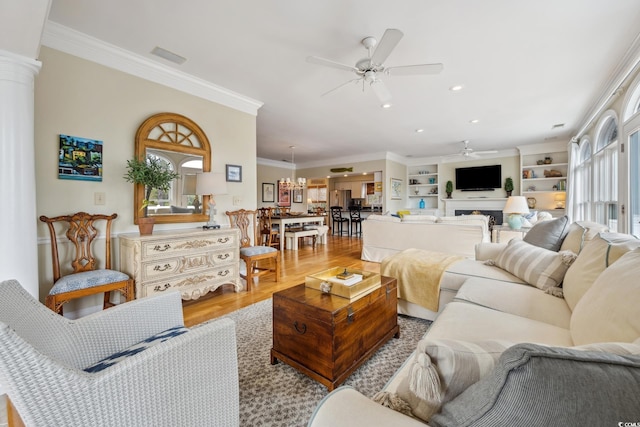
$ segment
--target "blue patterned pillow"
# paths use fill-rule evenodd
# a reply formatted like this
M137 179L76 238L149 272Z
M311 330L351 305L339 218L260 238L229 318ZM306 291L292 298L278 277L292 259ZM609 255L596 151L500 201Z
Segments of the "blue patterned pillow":
M113 354L84 369L84 371L91 373L99 372L129 357L139 353L159 343L166 341L171 338L188 332L187 328L183 326L176 326L156 334L126 349Z

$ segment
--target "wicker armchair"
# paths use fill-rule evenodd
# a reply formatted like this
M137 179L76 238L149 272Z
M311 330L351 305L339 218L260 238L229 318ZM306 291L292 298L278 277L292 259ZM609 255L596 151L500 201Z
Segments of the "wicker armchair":
M16 280L0 282L0 381L21 418L29 426L196 426L239 426L239 391L235 331L234 323L228 319L220 319L159 343L112 365L97 373L87 373L83 369L105 358L170 328L183 325L181 298L178 291L133 301L75 320L65 318L48 309L24 290Z

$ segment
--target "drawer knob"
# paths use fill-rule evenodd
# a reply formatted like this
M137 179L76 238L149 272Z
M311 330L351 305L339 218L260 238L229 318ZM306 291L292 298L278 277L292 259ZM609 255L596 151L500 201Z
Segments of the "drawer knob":
M226 254L221 254L217 255L217 258L221 260L225 260L225 259L229 258L230 254L228 253L224 253Z
M227 243L229 241L229 237L225 237L223 238L219 238L216 240L220 243Z
M161 292L166 290L170 288L172 286L168 283L167 283L163 285L158 285L154 287L154 291Z
M216 274L218 274L218 276L223 276L223 277L229 274L231 272L228 270L223 270L225 271L220 271Z
M170 264L165 264L164 266L156 265L153 270L156 271L165 271L172 267L171 266Z
M307 329L307 325L303 323L300 327L297 321L294 322L294 327L296 331L300 334L305 334Z

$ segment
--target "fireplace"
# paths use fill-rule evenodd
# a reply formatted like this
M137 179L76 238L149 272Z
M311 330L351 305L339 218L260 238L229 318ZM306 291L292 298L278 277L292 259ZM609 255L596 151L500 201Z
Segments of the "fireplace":
M455 209L455 216L464 215L470 215L474 212L480 212L480 214L489 216L494 219L493 224L503 224L503 211L499 210L484 210L480 209L472 210L461 210Z

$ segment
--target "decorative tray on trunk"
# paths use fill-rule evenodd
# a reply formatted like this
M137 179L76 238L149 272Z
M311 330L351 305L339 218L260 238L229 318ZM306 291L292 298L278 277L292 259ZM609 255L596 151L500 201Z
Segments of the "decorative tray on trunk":
M351 299L355 299L361 297L377 288L381 286L381 281L380 274L372 272L354 269L347 269L343 267L337 267L306 276L305 285L310 288L341 297Z

